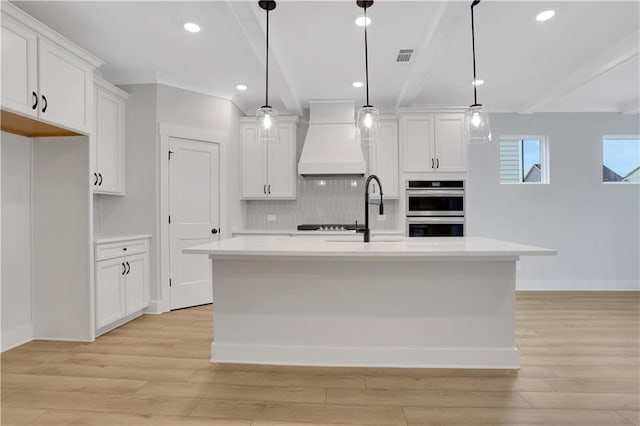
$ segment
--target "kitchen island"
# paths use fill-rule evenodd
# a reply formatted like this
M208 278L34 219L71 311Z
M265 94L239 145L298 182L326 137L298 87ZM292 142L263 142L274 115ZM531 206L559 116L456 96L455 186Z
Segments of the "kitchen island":
M518 354L515 345L515 316L514 307L516 264L520 256L557 254L554 250L483 238L399 238L393 241L374 241L367 243L355 239L272 236L242 236L185 249L185 253L209 255L212 260L213 275L214 335L211 361L222 363L246 363L286 365L467 368L518 368Z

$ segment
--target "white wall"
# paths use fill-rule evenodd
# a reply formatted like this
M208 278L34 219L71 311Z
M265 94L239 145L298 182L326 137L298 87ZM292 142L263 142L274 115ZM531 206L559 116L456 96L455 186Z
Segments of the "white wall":
M491 114L491 121L494 143L469 145L467 204L467 235L490 237L558 249L558 257L523 258L519 264L518 289L562 290L589 289L618 290L639 288L640 242L640 185L606 185L602 184L602 135L627 135L640 134L640 117L608 113L579 113L573 114L537 114L531 115ZM499 183L498 145L499 135L540 135L548 137L550 160L550 185L507 185Z
M2 132L1 136L2 140L1 176L2 188L2 214L2 258L1 287L2 313L1 317L2 343L2 351L31 340L33 336L31 270L31 181L32 141L28 138Z

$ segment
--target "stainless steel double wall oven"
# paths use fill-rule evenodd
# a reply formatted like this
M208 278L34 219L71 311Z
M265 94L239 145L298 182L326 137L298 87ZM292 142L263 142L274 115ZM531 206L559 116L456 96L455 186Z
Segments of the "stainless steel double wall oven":
M406 189L407 227L407 237L434 237L465 236L465 216L464 181L459 180L451 181L434 181L408 180Z

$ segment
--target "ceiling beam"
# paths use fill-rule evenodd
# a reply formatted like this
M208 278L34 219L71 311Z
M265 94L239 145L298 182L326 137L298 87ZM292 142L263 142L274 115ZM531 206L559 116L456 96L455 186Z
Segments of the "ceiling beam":
M435 2L435 11L425 22L424 29L419 39L423 42L415 50L406 78L403 83L396 101L396 107L407 107L412 105L427 81L431 67L435 65L440 52L437 46L447 46L446 40L449 35L455 31L459 31L459 25L453 25L460 15L469 8L467 2Z
M227 4L244 34L256 57L263 67L265 66L265 42L266 30L261 21L262 17L262 10L258 8L257 1L250 1L252 2L227 0ZM276 50L270 45L269 60L269 68L270 88L279 95L282 102L289 113L293 115L302 115L302 109L300 101L288 82L289 80L279 63ZM245 113L252 114L257 107L256 105L251 111L246 110L243 102L239 102L234 97L234 101ZM272 105L276 102L271 101Z
M518 113L527 114L537 112L545 105L553 101L563 97L605 74L618 68L636 57L640 54L640 30L635 32L613 44L605 50L590 60L580 65L555 84L546 89L541 91L535 96L529 99L518 108Z
M629 115L634 114L640 114L640 97L621 104L619 107L620 112L623 114Z

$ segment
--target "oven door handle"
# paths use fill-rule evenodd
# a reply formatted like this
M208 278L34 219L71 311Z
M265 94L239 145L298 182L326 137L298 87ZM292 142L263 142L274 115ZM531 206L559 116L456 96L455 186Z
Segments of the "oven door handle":
M417 190L411 189L406 191L408 197L418 196L441 197L460 196L464 196L464 190Z
M465 221L463 217L412 217L407 219L407 223L410 224L464 224Z

